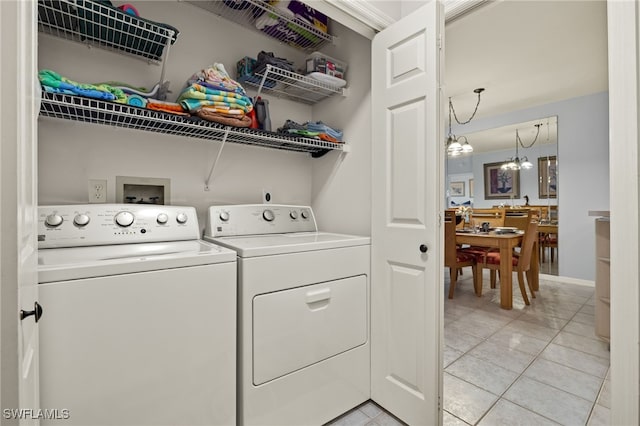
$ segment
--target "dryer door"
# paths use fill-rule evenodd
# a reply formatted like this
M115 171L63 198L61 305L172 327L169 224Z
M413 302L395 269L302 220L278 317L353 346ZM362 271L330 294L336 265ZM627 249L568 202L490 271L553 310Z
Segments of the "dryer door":
M259 385L321 361L366 343L367 339L367 276L362 275L256 296L253 301L253 385Z

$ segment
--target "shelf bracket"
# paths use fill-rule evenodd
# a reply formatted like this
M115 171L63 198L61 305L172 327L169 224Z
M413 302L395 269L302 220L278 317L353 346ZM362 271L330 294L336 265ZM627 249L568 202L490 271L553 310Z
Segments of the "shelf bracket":
M215 160L211 168L207 178L205 182L204 190L209 191L210 189L209 184L210 186L210 181L216 166L218 162L224 147L227 140L230 129L229 125L225 129L224 135L223 136L222 143L218 152Z
M258 89L257 94L255 98L256 100L259 96L260 97L262 90L266 81L267 75L269 74L271 67L271 65L269 64L267 64L260 83Z

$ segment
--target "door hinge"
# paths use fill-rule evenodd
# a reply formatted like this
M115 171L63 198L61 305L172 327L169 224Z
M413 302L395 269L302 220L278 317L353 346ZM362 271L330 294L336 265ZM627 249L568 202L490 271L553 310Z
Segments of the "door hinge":
M438 34L437 41L438 49L441 50L442 50L442 34Z
M442 215L440 212L438 215L438 227L441 227L442 223Z

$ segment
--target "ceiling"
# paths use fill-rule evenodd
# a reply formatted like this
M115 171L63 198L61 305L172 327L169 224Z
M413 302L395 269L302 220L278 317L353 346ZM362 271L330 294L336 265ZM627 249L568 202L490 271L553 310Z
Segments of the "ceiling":
M608 90L607 59L607 26L605 1L582 1L578 0L550 1L503 0L485 3L481 6L447 24L445 28L445 96L451 97L459 120L466 121L473 111L478 98L473 89L481 87L486 89L482 94L476 118L490 117L522 109ZM509 136L510 146L515 145L515 129ZM481 149L475 138L472 144L476 149ZM444 117L448 121L448 109ZM458 129L458 135L465 134Z

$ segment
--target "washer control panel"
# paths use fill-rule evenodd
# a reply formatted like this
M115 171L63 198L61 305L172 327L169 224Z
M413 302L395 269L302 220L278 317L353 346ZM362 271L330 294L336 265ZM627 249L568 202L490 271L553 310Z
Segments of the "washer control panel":
M200 234L195 207L190 207L125 204L91 204L83 205L38 206L38 248L69 247L168 241L197 240Z
M311 208L307 206L262 204L251 204L249 205L231 205L211 206L208 211L207 223L205 229L205 236L214 237L269 234L300 232L317 232L316 222Z

